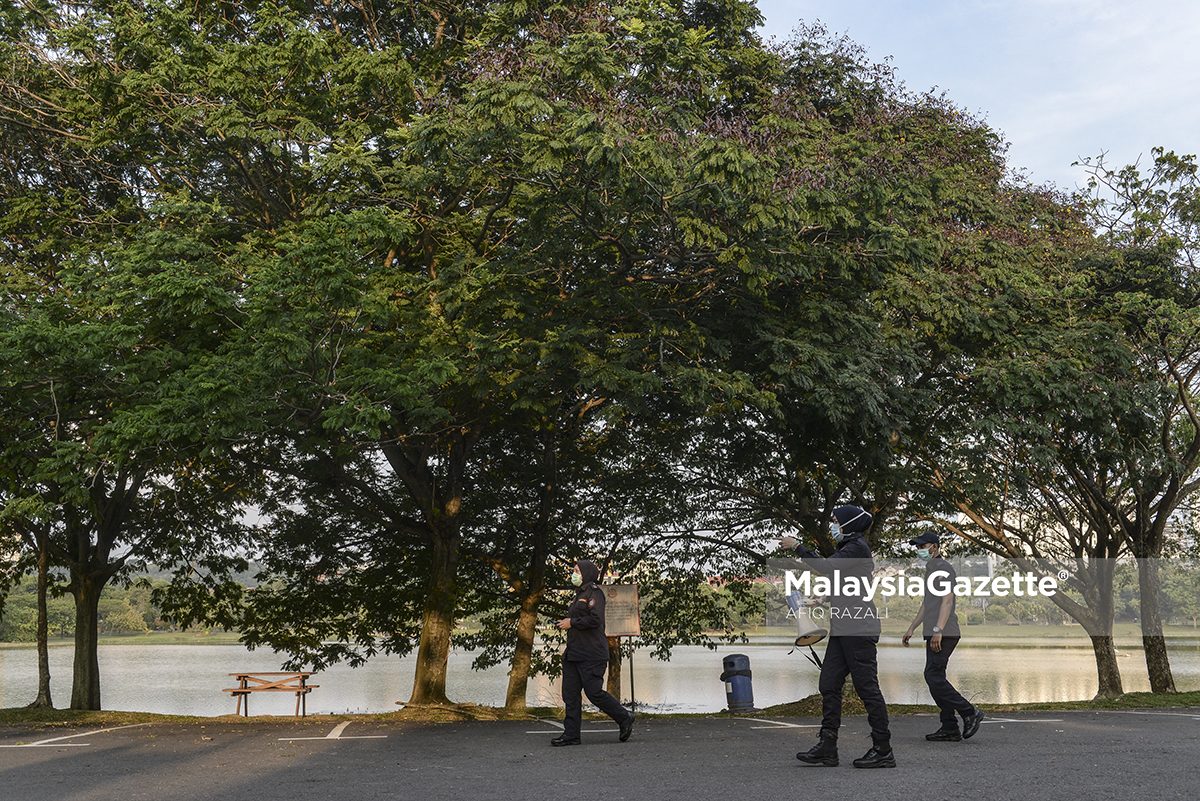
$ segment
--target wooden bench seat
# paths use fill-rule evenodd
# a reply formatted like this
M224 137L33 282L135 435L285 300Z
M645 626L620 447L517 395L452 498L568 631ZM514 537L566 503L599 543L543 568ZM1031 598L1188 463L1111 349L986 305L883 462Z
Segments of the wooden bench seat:
M310 672L255 672L253 673L230 673L239 683L239 687L223 689L237 697L237 709L235 713L248 717L248 695L253 692L291 692L296 694L296 716L306 716L306 695L320 685L307 684L308 677L314 674Z

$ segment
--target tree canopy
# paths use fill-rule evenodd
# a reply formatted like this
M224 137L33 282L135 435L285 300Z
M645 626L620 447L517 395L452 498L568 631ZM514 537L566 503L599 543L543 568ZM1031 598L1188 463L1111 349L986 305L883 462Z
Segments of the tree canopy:
M1195 219L1188 160L1162 155L1154 178L1096 170L1098 181L1126 191L1123 207L1086 203L1011 178L999 135L942 97L909 94L849 42L810 26L779 48L758 40L758 8L740 0L440 4L134 1L74 4L28 0L0 10L0 120L8 145L0 156L0 330L3 523L26 547L67 569L80 612L75 707L100 706L93 619L101 587L147 560L175 570L157 598L175 621L226 626L306 667L418 651L411 704L446 703L446 667L456 620L472 614L486 624L463 642L480 647L479 664L512 660L508 704L522 706L529 672L554 669L535 633L576 559L586 555L648 586L647 640L660 650L701 639L695 582L718 574L753 575L775 532L800 530L824 551L830 509L850 499L877 514L871 542L886 551L890 521L934 519L1005 555L1036 556L1037 535L1005 541L1007 523L978 534L1004 510L1010 479L1062 542L1103 528L1091 507L1136 497L1134 516L1101 515L1113 532L1080 547L1156 552L1166 516L1194 491L1190 261ZM251 558L263 567L253 589L231 579Z

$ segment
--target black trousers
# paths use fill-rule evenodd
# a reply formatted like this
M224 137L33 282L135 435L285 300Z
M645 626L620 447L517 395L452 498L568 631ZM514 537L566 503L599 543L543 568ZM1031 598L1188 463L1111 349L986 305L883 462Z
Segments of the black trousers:
M603 678L608 665L608 660L600 661L577 662L563 660L562 696L565 708L564 727L563 735L569 738L577 738L580 734L582 711L581 691L592 704L619 724L625 721L631 713L622 706L619 701L603 688Z
M877 637L853 636L834 636L829 638L820 674L819 687L823 701L822 729L835 733L840 728L844 684L848 675L851 679L855 690L865 707L873 741L877 743L890 742L888 711L878 682L877 667Z
M940 710L941 728L958 730L958 724L955 712L965 716L974 710L973 705L964 698L948 680L946 674L949 659L959 641L957 637L950 638L942 637L940 652L934 652L930 646L930 637L925 639L926 647L926 663L924 671L924 677L934 701Z

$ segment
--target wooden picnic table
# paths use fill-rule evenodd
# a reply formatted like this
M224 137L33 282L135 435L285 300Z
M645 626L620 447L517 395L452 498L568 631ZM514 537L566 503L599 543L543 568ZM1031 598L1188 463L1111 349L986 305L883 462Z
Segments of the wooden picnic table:
M306 707L305 700L308 692L320 686L306 683L312 672L246 672L228 674L238 680L239 686L235 688L228 688L224 690L236 696L238 704L236 714L248 715L248 695L253 692L293 692L296 696L296 716L306 716Z

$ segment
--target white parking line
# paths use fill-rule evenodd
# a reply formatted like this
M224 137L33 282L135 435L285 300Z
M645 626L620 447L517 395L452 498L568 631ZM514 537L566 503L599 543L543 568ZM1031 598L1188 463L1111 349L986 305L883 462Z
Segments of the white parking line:
M1016 719L989 717L985 717L982 723L986 724L991 723L1039 723L1062 722L1062 719Z
M0 748L43 747L49 747L53 744L59 744L53 747L80 747L89 746L91 743L61 743L59 741L79 738L124 729L150 725L150 723L132 724L80 733L28 743L23 743L12 745L0 745Z
M387 735L344 736L342 734L352 721L346 721L338 724L328 735L321 737L293 737L279 738L280 741L315 740L331 740L354 739L386 739Z
M564 730L564 725L558 721L552 720L539 721L551 726L556 727L556 731L535 730L537 731L526 731L525 734L552 734L560 732Z
M759 723L765 723L770 725L751 726L750 729L766 729L789 728L819 728L821 724L797 724L765 719L749 718L740 717L736 719Z

